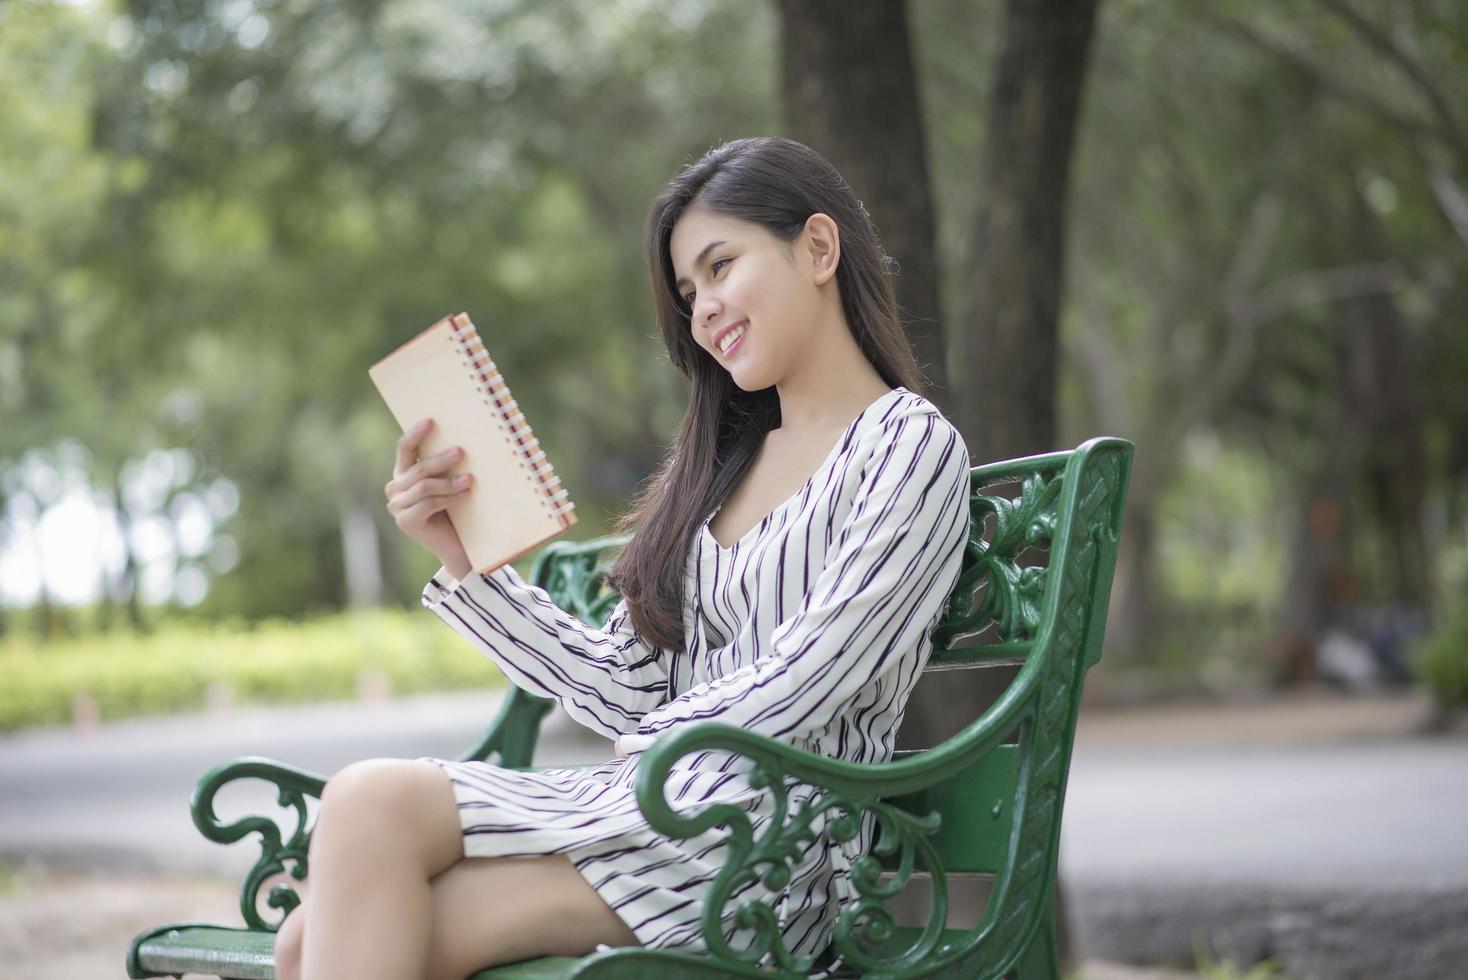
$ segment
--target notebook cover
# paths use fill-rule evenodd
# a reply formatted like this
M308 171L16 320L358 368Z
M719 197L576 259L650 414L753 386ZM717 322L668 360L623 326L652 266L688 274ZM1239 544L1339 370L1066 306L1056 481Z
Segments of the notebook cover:
M404 433L422 418L433 417L434 423L419 445L419 457L427 457L453 446L462 446L465 456L440 476L452 477L467 471L474 477L469 494L448 504L446 511L475 570L486 574L531 552L577 523L574 507L566 497L553 500L544 485L549 460L527 461L538 449L527 421L522 418L497 367L488 367L489 385L481 381L455 336L454 321L469 322L462 313L456 318L444 317L372 366L368 373ZM478 366L487 367L487 352L478 352ZM531 448L517 448L516 436Z

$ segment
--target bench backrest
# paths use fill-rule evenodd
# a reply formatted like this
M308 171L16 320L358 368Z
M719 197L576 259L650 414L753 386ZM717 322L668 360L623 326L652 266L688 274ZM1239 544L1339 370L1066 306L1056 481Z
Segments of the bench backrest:
M947 612L933 632L934 648L927 670L1023 664L1003 694L966 727L934 748L896 752L896 759L923 754L935 763L969 758L972 762L928 788L888 799L908 813L940 813L940 828L926 839L944 872L980 872L996 878L983 918L967 935L972 954L964 963L978 975L990 960L1013 948L1047 915L1056 873L1063 801L1085 672L1099 659L1133 451L1126 439L1093 439L1073 450L977 467L972 472L973 525L968 554ZM934 888L932 919L939 928L946 920L945 891ZM881 857L886 870L900 872L903 847Z
M947 774L921 790L883 799L912 815L939 814L938 830L915 841L908 824L883 843L879 823L877 857L900 886L916 869L936 879L929 928L942 929L946 920L945 875L954 871L994 875L994 888L980 923L949 948L973 970L1019 946L1047 913L1055 877L1063 800L1084 675L1099 658L1133 450L1128 440L1097 437L1071 450L974 467L971 474L972 531L958 581L935 631L927 671L1022 664L1006 691L963 729L933 748L895 752L897 760L919 755ZM566 610L591 623L604 622L620 597L603 586L613 550L628 538L612 537L582 542L552 542L538 553L529 577ZM554 703L515 691L484 742L464 758L498 756L501 765L529 767L538 721Z
M891 799L912 812L940 811L944 822L932 841L948 871L999 873L1013 858L1009 834L1015 809L1009 802L1054 791L1056 828L1085 671L1099 659L1132 449L1124 440L1096 439L1073 450L973 468L971 476L972 533L965 561L946 613L932 634L934 647L926 671L1024 664L1002 698L957 734L933 749L896 751L897 758L944 749L965 749L993 745L977 763L933 788ZM1012 734L1025 719L1033 719L1016 743L993 743Z

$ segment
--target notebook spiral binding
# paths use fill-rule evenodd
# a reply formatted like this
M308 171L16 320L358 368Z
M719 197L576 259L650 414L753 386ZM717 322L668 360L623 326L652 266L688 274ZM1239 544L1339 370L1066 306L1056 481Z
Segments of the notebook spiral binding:
M500 427L519 452L519 460L527 478L543 493L543 504L549 513L567 526L575 522L571 514L575 506L533 434L502 376L497 369L474 325L467 315L461 313L450 319L452 340L463 362L469 369L483 401L494 409L500 418Z

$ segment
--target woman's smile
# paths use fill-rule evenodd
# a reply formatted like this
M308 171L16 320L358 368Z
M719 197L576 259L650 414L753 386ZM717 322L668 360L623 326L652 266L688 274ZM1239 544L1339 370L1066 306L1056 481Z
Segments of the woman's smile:
M727 346L721 353L725 360L730 359L742 346L742 342L748 331L748 325L745 324L735 328L732 333L735 337L732 343Z

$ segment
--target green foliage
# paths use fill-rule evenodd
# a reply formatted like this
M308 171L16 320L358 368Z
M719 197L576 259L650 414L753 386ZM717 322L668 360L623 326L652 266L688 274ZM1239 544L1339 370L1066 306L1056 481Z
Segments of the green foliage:
M18 892L23 882L23 877L20 868L20 862L15 858L0 857L0 898L7 897Z
M360 674L370 670L386 676L396 694L457 690L505 684L499 669L425 612L375 610L344 613L296 623L273 618L250 625L170 622L145 635L120 630L40 645L26 637L13 637L0 647L0 730L65 723L72 717L74 699L83 694L94 700L102 719L197 710L204 705L211 684L226 684L238 704L285 703L355 697Z
M1422 678L1440 705L1453 709L1468 709L1468 602L1460 602L1448 610L1437 629L1421 644L1419 666Z
M1272 959L1267 959L1249 966L1240 966L1230 958L1215 959L1209 950L1207 940L1201 935L1195 935L1194 945L1198 975L1206 980L1288 980L1287 976L1282 972Z
M673 369L648 370L662 348L648 326L640 221L648 200L685 158L731 133L775 130L773 9L690 5L673 13L635 0L518 0L447 7L406 0L367 5L337 0L299 7L104 1L87 5L0 5L0 308L0 519L8 496L37 514L55 503L24 457L70 437L91 452L80 472L65 475L95 493L121 497L121 475L157 450L185 446L195 462L189 477L149 500L123 501L139 523L173 524L182 499L224 480L237 489L238 507L212 529L231 543L218 556L176 555L175 571L208 581L208 616L311 615L347 605L341 536L367 510L377 523L387 596L411 605L422 577L382 505L398 429L366 375L370 364L444 313L471 311L583 515L585 535L598 533L598 513L619 510L658 457L654 433L671 431L679 381ZM125 598L139 579L120 577L104 586Z
M779 5L562 0L269 4L103 0L88 4L0 3L0 509L0 545L23 550L31 521L80 489L132 523L139 562L204 498L214 525L203 553L173 554L174 602L209 588L195 618L314 616L348 605L343 539L375 520L386 601L412 606L429 557L398 535L382 505L397 428L365 376L372 361L445 312L471 311L583 516L575 537L601 534L604 515L621 511L676 428L684 391L649 324L641 222L649 199L680 165L724 138L781 131ZM1339 339L1364 333L1344 312L1352 297L1396 304L1356 314L1390 326L1419 364L1394 400L1420 409L1401 428L1424 435L1416 467L1380 450L1414 441L1383 429L1337 477L1359 542L1397 543L1427 509L1448 517L1427 551L1461 540L1465 468L1456 437L1468 415L1468 338L1459 314L1468 298L1468 253L1442 210L1443 187L1468 185L1468 160L1433 134L1445 131L1416 83L1327 8L1245 0L1206 5L1123 0L1101 6L1073 162L1062 335L1061 445L1104 431L1138 443L1118 592L1139 581L1153 600L1127 647L1154 669L1210 681L1236 677L1299 583L1301 502L1365 420L1395 418L1392 398L1354 413ZM982 339L969 337L978 197L1000 8L973 0L926 0L908 5L930 166L896 181L931 182L953 390L983 382ZM1468 60L1468 5L1374 8L1368 15L1444 88ZM1346 561L1369 602L1441 560L1406 546L1363 557L1360 543ZM138 583L171 570L161 559L103 584L119 604L111 619L148 620ZM172 451L188 457L176 482L131 500L127 476ZM34 619L0 608L0 632L33 621L54 636L78 613L44 598ZM1333 274L1384 257L1395 264L1389 293ZM58 463L66 443L86 450L69 472ZM1109 637L1122 637L1127 606L1116 609ZM983 461L983 420L967 441ZM1397 483L1427 495L1396 501Z

